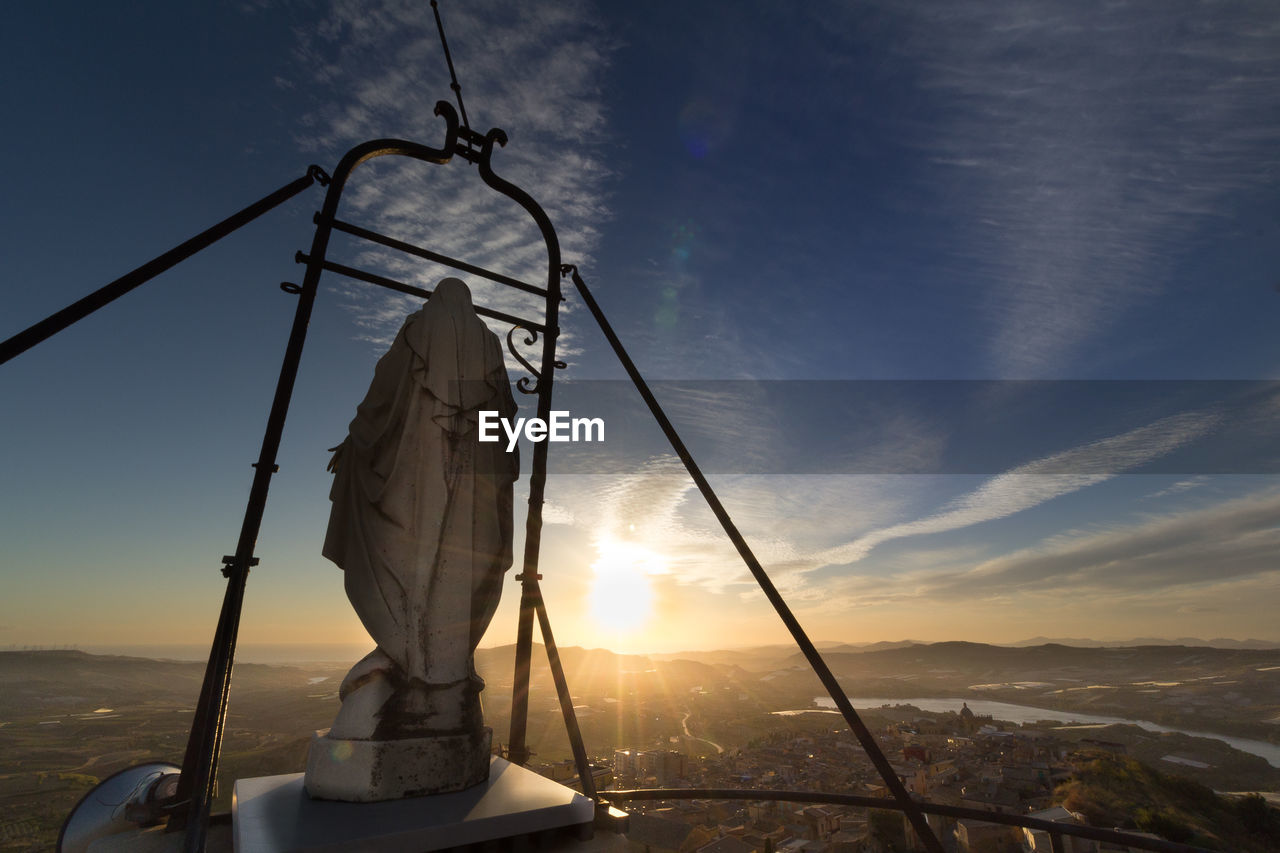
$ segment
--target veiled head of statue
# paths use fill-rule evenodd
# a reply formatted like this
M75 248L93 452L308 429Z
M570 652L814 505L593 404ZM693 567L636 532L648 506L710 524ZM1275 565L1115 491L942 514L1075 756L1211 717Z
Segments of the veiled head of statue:
M448 277L441 280L436 286L429 300L428 305L449 309L455 309L463 307L473 309L472 297L468 286L461 280L455 277Z
M469 288L461 279L450 277L440 281L421 311L411 317L404 329L405 341L414 354L413 372L419 384L430 392L434 398L452 409L474 413L478 407L490 401L495 389L494 372L502 367L502 356L497 339L475 312Z

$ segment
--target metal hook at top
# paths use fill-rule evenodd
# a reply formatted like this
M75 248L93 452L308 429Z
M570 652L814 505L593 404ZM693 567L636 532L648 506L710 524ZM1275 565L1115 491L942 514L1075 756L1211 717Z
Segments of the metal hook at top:
M486 171L492 174L491 158L495 142L500 147L505 147L508 141L508 137L505 131L500 128L491 128L485 136L481 150L479 161L482 172Z
M331 181L331 177L323 168L315 164L311 164L307 170L307 176L317 183L322 187L327 187Z
M458 133L459 120L458 114L451 103L440 99L435 105L433 111L434 115L442 117L446 120L446 141L442 150L452 153Z

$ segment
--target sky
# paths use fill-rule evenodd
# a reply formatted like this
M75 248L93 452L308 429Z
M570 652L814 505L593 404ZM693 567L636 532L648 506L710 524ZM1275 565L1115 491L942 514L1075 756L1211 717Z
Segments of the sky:
M538 198L597 298L763 564L815 641L1018 641L1033 637L1280 639L1280 457L1274 437L1280 387L1280 8L1271 2L1030 3L440 2L471 125L509 133L493 167ZM439 147L444 126L431 107L452 92L428 3L251 0L236 4L23 4L0 31L0 106L6 119L0 336L12 335L280 186L370 137L403 137ZM221 557L234 547L295 303L278 285L297 280L322 192L317 187L1 368L0 645L207 646L222 598ZM580 299L564 303L556 406L605 421L604 444L552 446L540 570L557 642L640 653L787 642L788 636L642 406ZM413 300L325 274L307 342L240 622L243 647L289 644L371 645L343 594L341 572L319 554L329 510L327 461ZM353 178L341 214L365 226L538 282L546 257L527 218L459 161L438 167L376 161ZM335 239L333 257L428 287L448 272ZM518 584L510 578L485 646L514 641ZM528 315L537 303L472 279L477 303ZM516 552L521 554L530 446L517 492Z

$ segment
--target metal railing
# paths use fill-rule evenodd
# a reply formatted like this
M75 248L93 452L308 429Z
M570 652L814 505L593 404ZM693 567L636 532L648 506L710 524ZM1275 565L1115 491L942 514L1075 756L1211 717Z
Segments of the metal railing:
M1025 815L1014 815L973 808L932 803L922 800L912 800L917 809L924 814L1045 831L1049 835L1054 853L1065 853L1063 837L1067 836L1122 845L1132 849L1155 851L1159 853L1215 853L1209 849L1126 832L1122 830L1045 820ZM903 812L902 804L896 800L843 794L765 789L684 788L680 789L645 789L607 790L600 792L601 799L611 803L646 801L707 799L794 802L828 805L840 805Z

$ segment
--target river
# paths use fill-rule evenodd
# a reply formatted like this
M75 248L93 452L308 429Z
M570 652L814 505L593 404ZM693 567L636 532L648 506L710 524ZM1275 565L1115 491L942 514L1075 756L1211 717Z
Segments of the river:
M1259 740L1228 736L1222 734L1173 728L1146 721L1111 716L1038 708L988 700L974 700L954 698L897 698L849 697L857 709L872 709L887 705L906 704L931 712L960 711L962 701L976 714L1019 723L1033 723L1040 720L1060 720L1067 723L1098 724L1130 724L1155 732L1174 732L1221 741L1239 750L1259 756L1275 767L1280 767L1280 746ZM831 697L815 697L815 704L824 709L834 709L835 705Z

